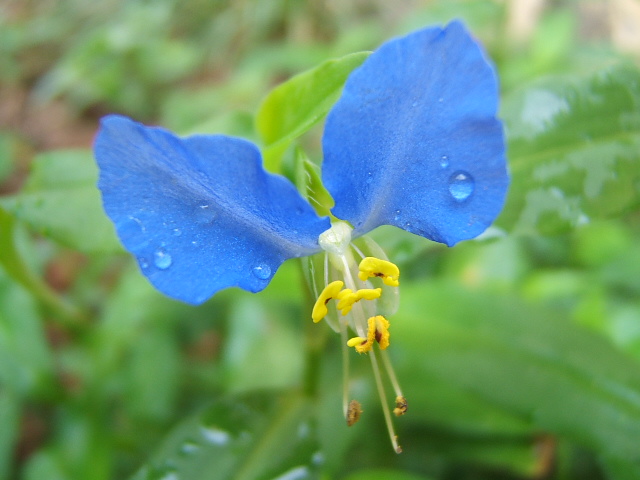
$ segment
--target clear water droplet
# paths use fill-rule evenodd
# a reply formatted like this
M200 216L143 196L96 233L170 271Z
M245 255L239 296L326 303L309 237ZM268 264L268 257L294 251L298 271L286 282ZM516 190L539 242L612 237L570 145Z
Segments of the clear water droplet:
M264 280L268 279L271 275L271 269L268 265L264 264L261 264L253 268L252 273L258 278L262 280Z
M138 257L138 259L137 259L139 264L142 269L145 269L149 267L148 261L143 257Z
M372 182L373 178L373 174L372 172L368 172L367 179L366 178L366 183L369 184Z
M172 231L172 234L175 236L180 236L182 235L182 231L178 228L174 228Z
M145 231L144 225L140 219L133 216L128 216L125 220L117 225L117 229L122 238L129 238L134 236L139 235Z
M179 480L180 477L178 475L175 471L169 471L164 473L163 472L162 476L158 477L158 480Z
M444 155L440 158L440 164L442 168L447 168L449 165L449 160L448 156Z
M469 173L462 171L457 171L449 178L449 192L456 201L461 202L466 201L472 194L474 192L475 184L473 177Z
M195 241L193 241L190 243L194 246L198 246L198 242L194 240Z
M189 455L197 453L200 449L202 447L196 443L192 441L186 441L185 443L180 446L180 452L186 455Z
M209 224L213 222L216 216L214 209L208 204L202 204L196 207L196 216L198 224Z
M415 107L413 108L417 107L418 103L419 102L413 102L412 105L412 107Z
M438 99L439 104L440 103L442 103L444 99L441 97Z
M400 219L401 210L396 210L395 213L394 220L397 221Z
M154 263L156 267L163 270L169 268L172 263L172 259L170 254L166 252L165 248L160 248L154 252Z
M229 442L231 438L230 434L226 431L215 427L201 427L200 431L205 440L212 444L221 446L225 445Z

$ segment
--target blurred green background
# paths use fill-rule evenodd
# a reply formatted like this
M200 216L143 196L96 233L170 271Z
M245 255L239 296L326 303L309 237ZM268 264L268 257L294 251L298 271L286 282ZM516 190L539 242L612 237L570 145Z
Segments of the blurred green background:
M5 0L0 3L0 387L0 478L33 480L142 479L461 479L640 479L640 70L640 3L635 0L311 1L133 0ZM90 146L100 116L114 111L185 134L222 132L260 141L254 119L262 98L277 84L330 58L374 48L390 36L461 17L493 58L500 74L512 185L505 210L488 234L450 249L390 228L379 228L373 235L402 270L401 307L393 319L391 355L409 403L409 413L396 422L404 453L396 456L390 448L367 359L353 355L351 387L366 410L359 423L348 429L341 415L341 355L338 340L325 325L310 325L310 298L298 262L286 262L265 291L255 295L231 288L196 309L168 299L152 289L120 246L101 208ZM321 161L319 125L297 140L315 165ZM294 179L297 162L291 148L285 154L280 171Z

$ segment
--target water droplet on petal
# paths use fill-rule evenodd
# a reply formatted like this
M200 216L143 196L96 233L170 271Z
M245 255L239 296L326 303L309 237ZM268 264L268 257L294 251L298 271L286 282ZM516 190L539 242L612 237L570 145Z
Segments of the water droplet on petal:
M444 155L440 158L440 164L442 168L447 168L449 165L449 161L448 156Z
M368 172L367 179L366 178L366 183L370 184L371 183L373 179L372 176L373 178L373 174L372 172Z
M398 221L400 218L401 210L396 210L395 212L394 221Z
M175 236L180 236L182 235L182 231L178 228L174 228L172 231L172 234Z
M142 269L145 269L149 267L148 261L143 257L138 257L138 259L137 259L139 264Z
M122 238L129 238L140 234L145 231L144 225L140 219L133 216L128 216L125 220L117 225L117 229Z
M202 204L196 207L196 214L197 222L201 224L208 224L213 222L216 216L216 213L212 207L208 204Z
M268 279L271 275L271 269L268 265L264 264L261 264L253 268L252 273L258 278L262 280L264 280Z
M457 171L449 178L449 192L456 201L463 202L469 198L472 194L474 192L475 184L473 177L468 173L463 171Z
M163 270L169 268L172 263L172 259L170 254L166 252L165 248L160 248L154 252L154 263L156 267Z

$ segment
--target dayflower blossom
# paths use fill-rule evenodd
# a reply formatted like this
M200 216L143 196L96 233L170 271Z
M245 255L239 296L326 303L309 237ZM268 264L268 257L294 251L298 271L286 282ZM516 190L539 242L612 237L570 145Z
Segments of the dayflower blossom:
M503 204L508 184L502 123L496 118L498 95L496 75L485 55L460 22L455 21L444 28L427 28L385 43L348 77L341 97L327 116L323 137L322 182L335 201L332 219L320 217L287 179L263 170L259 148L246 140L222 135L197 135L181 139L163 128L147 127L119 115L104 118L94 146L100 170L99 186L107 214L113 221L122 243L136 258L142 272L156 288L172 298L199 305L221 289L236 286L255 293L265 288L284 260L324 252L324 272L311 278L318 299L311 316L316 323L324 318L341 334L343 344L370 355L393 447L400 452L384 397L377 352L396 393L394 414L404 414L408 407L384 350L389 344L389 322L381 304L398 286L400 272L372 242L359 249L351 241L382 225L391 225L449 246L481 234L494 220ZM345 373L344 415L350 425L360 417L360 403L347 398L348 386ZM348 329L356 334L348 339Z

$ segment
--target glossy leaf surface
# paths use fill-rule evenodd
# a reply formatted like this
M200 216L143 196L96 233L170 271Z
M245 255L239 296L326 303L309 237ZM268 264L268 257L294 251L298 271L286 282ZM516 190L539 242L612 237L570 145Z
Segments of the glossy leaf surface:
M160 480L172 478L206 478L244 480L264 480L278 478L293 478L301 480L316 478L317 467L314 456L317 450L313 426L309 419L309 404L295 394L286 399L264 398L257 402L242 398L220 400L200 413L183 422L167 439L151 461L133 476L131 480Z
M541 430L562 435L603 454L627 462L630 468L637 468L640 458L637 449L637 440L640 436L640 369L637 363L622 354L603 339L543 310L483 293L475 293L446 284L403 288L403 308L396 317L403 327L394 329L396 339L413 352L410 371L424 370L525 419Z
M297 138L323 119L340 94L347 76L366 59L370 52L358 52L336 59L329 60L307 71L297 75L272 90L264 100L259 109L256 119L258 131L265 145L263 153L267 170L278 171L282 154L295 138Z
M512 182L505 208L496 224L512 232L549 234L568 230L591 219L606 218L622 213L640 205L640 71L630 66L617 66L588 77L551 77L537 82L506 97L502 109L504 120L508 130L508 153Z

